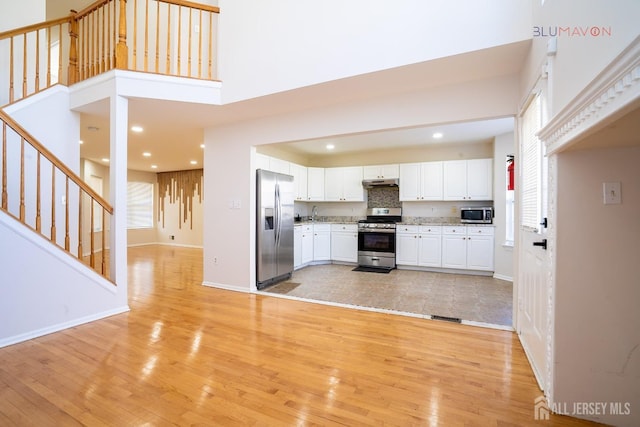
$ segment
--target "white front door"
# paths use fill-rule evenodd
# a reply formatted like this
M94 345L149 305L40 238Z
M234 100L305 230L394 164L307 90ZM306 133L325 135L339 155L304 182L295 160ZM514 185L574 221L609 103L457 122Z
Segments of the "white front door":
M551 335L548 323L551 307L549 279L550 263L546 247L546 228L543 224L547 215L547 161L542 144L535 134L541 127L541 103L540 96L535 96L521 118L520 134L518 199L520 206L519 224L518 267L516 330L530 362L541 389L547 390L548 354L551 342Z
M540 246L533 246L545 238L534 229L520 230L519 273L517 330L523 346L532 365L533 370L541 388L545 390L546 386L544 379L547 371L547 346L549 337L547 321L549 308L548 287L548 270L547 251Z

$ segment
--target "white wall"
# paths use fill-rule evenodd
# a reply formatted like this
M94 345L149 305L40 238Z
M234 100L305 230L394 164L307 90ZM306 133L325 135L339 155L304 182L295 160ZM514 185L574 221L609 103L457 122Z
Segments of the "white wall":
M220 77L224 84L224 102L231 102L347 77L425 61L528 39L531 37L531 0L459 0L455 2L406 0L399 4L375 0L304 2L293 0L278 0L267 2L252 0L220 0L221 11L219 48Z
M574 402L631 402L632 415L628 416L592 416L588 418L609 424L624 426L640 426L640 327L640 311L637 306L640 299L640 283L638 279L640 223L638 214L640 210L640 147L588 150L563 153L558 156L558 182L557 269L555 327L555 386L554 401L568 403L570 409ZM602 182L621 182L622 205L603 205Z
M0 325L0 347L32 338L128 310L126 298L121 298L117 287L97 275L87 267L79 263L61 249L52 248L46 241L0 211L0 270L3 278L0 282L0 311L4 320Z
M46 7L45 0L23 0L19 1L7 0L0 0L0 10L3 10L0 14L0 32L2 32L45 21L46 17Z
M516 80L506 77L398 95L371 100L271 117L205 130L205 208L206 220L204 226L204 282L246 290L251 288L255 272L253 265L255 256L253 243L255 192L255 179L250 166L252 146L382 129L443 123L514 115L517 93ZM229 201L235 199L241 202L241 210L229 209ZM211 265L214 257L219 260L216 266Z
M595 78L597 74L640 34L638 19L640 15L640 2L633 0L591 1L577 0L547 0L542 6L540 1L533 1L533 25L545 28L554 27L606 27L611 29L611 36L603 35L595 37L590 35L569 37L563 34L557 37L557 53L552 62L552 100L551 111L554 115L565 106L586 86ZM545 60L548 37L534 37L532 53L522 75L523 99L540 71L540 66Z
M204 261L203 280L205 284L234 289L249 291L253 285L255 290L255 256L254 252L255 228L255 174L252 165L252 156L255 152L250 140L235 139L232 135L219 136L213 128L205 131L206 146L204 162L204 210L206 217L203 226ZM239 201L240 209L230 209L231 201Z
M501 278L507 280L513 280L513 247L508 247L504 245L506 232L506 218L505 213L507 180L505 172L506 164L506 156L515 154L515 145L513 132L508 134L500 135L495 138L494 145L494 202L495 216L494 220L495 228L495 277Z

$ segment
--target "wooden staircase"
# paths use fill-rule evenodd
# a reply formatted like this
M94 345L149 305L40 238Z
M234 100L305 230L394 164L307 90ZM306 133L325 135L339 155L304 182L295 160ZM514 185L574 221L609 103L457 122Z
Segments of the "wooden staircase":
M215 50L219 8L181 0L99 0L79 12L73 11L68 16L0 33L0 63L8 72L0 74L0 105L11 105L59 84L69 86L116 69L208 80L215 80L216 71ZM2 163L0 167L2 190L0 210L110 280L108 248L110 243L109 231L114 211L110 204L49 150L45 147L46 141L39 141L0 108L0 121L2 125Z

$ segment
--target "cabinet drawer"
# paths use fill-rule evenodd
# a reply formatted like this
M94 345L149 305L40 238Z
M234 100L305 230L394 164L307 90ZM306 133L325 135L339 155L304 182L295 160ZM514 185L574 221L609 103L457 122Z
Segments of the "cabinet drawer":
M396 229L396 233L399 234L417 234L419 231L420 227L416 225L398 225Z
M357 224L331 224L330 227L331 232L341 231L348 232L357 232L358 227Z
M467 226L467 235L482 235L493 236L494 234L494 227L483 227L471 226Z
M316 223L312 225L315 232L330 232L331 230L331 224L321 223Z
M304 232L311 232L313 228L314 227L310 224L302 224L304 225L295 226L296 229L299 229L303 231Z
M442 234L465 235L466 235L466 228L463 226L443 226L442 229Z
M424 225L419 227L419 231L421 234L425 234L438 235L442 234L442 226L435 225L433 226L428 226Z

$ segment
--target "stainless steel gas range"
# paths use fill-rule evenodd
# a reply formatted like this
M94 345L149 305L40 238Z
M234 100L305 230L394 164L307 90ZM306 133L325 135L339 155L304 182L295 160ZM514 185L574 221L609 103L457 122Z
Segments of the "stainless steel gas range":
M396 268L395 250L396 246L396 223L401 221L401 208L373 208L367 210L367 219L359 221L358 226L358 263L360 267L377 268L385 270L390 270Z

